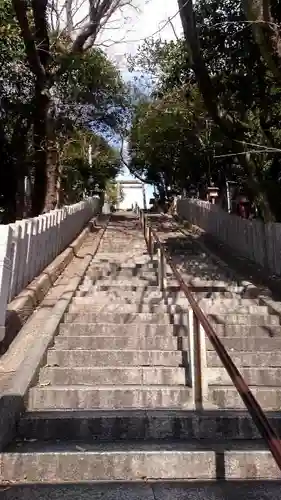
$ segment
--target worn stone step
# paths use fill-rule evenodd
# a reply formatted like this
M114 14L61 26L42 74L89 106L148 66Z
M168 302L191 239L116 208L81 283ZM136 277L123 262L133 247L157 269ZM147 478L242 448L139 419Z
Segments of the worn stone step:
M227 308L238 307L243 306L241 307L256 306L260 306L260 305L256 299L246 298L239 298L236 297L232 298L219 297L213 298L214 297L207 298L205 297L197 300L201 308L202 307L203 307L211 305L223 305L227 307Z
M141 313L154 313L156 314L163 313L173 314L177 313L182 314L187 314L187 309L177 304L167 305L164 303L157 304L149 303L141 303L128 304L124 301L123 303L118 303L114 302L103 304L99 303L85 304L80 303L78 304L72 303L69 308L69 313L77 313L79 314L84 312L88 314L89 313L118 313L120 312L128 314ZM189 304L186 302L186 306Z
M56 337L55 344L55 349L85 349L102 350L107 349L109 345L111 349L148 350L177 350L178 345L178 341L172 334L168 337L160 336L127 336L111 337L113 336L101 336L97 337L89 336L68 336L60 335Z
M111 296L117 299L120 297L121 300L125 297L129 297L137 300L146 298L150 299L150 297L163 298L163 294L160 291L158 286L144 286L136 287L134 286L122 288L116 286L110 287L104 285L104 289L99 289L94 285L91 284L88 288L82 288L81 286L76 295L81 298L81 292L83 292L83 296L82 298L86 297L90 299L94 297L98 300L103 300L106 296L108 300Z
M255 386L261 386L276 387L280 386L281 376L281 368L260 368L253 367L249 368L240 368L240 372L243 377L248 385ZM232 381L224 368L208 368L206 376L207 376L209 386L210 385L216 385L233 386Z
M140 323L142 324L130 323L126 324L102 323L76 322L74 323L66 323L60 325L60 334L70 336L88 335L99 336L103 336L105 335L114 337L117 336L128 336L132 337L141 335L145 337L163 336L165 337L173 335L187 335L188 331L187 326L183 325L160 324L156 324Z
M208 318L214 323L222 324L227 325L249 325L256 326L254 325L261 326L265 325L272 326L276 326L280 325L280 320L279 316L275 315L269 315L271 314L266 315L250 314L244 315L246 314L233 314L207 314Z
M113 386L57 386L35 387L30 389L28 397L28 409L33 410L78 409L82 410L99 409L159 409L163 408L178 409L191 409L193 405L191 388L179 386L121 386L115 385Z
M143 293L139 293L128 290L120 290L116 289L116 291L109 291L105 292L101 291L97 293L96 291L81 295L81 293L77 293L73 299L71 303L76 305L83 304L87 305L94 304L100 305L101 304L106 304L114 302L114 303L119 305L124 303L129 304L164 304L164 298L162 293L157 292L149 293L149 291ZM185 298L184 304L187 304L187 300Z
M112 270L108 271L105 270L101 271L92 270L94 271L87 271L87 279L91 280L106 281L115 281L113 280L122 281L126 282L132 280L137 281L135 280L146 281L154 281L157 279L157 275L155 271L144 271L146 270L136 272L122 269L116 271Z
M221 305L217 304L204 305L200 305L205 314L212 315L224 315L228 317L229 315L234 316L239 316L239 321L245 321L240 319L241 315L251 315L250 318L253 316L265 317L266 318L269 314L267 306L256 306L258 305L246 306L241 305L239 306L227 306L222 303Z
M74 322L99 323L103 323L105 322L117 324L139 323L162 324L181 324L186 325L188 321L187 315L183 314L176 314L172 315L161 313L123 313L121 312L115 313L68 313L65 316L64 321L72 323Z
M222 339L224 345L228 351L268 351L281 350L281 338L273 337L274 338L266 337L237 337L226 337ZM207 338L206 345L208 350L214 350L214 348L209 340ZM183 339L183 348L187 347L186 346L187 339Z
M20 420L18 427L18 435L20 439L58 440L84 440L89 442L96 441L144 440L161 439L187 440L192 439L212 439L216 440L233 439L260 439L260 434L247 411L207 411L193 411L171 410L113 410L105 411L101 410L89 411L41 411L26 412ZM281 434L281 416L279 412L267 413L267 417L277 433Z
M41 370L39 380L39 386L52 385L87 385L91 386L104 385L158 385L186 385L186 373L184 368L172 367L134 367L130 366L90 367L72 367L70 368L62 367L46 367Z
M271 454L260 441L233 442L231 447L228 442L218 444L214 442L202 443L198 439L187 443L172 442L168 443L155 442L151 443L114 443L92 444L80 442L64 443L27 443L17 446L1 455L1 484L14 483L74 483L104 481L144 481L175 480L182 481L186 480L251 479L280 479L280 471ZM221 470L218 470L217 459L218 455L221 459Z
M244 409L245 407L243 402L235 388L228 386L226 387L218 385L218 386L209 386L209 401L218 408L223 409ZM264 411L280 411L281 405L281 388L264 386L260 387L252 386L248 386Z
M231 359L237 366L242 367L268 367L266 368L275 367L281 367L281 352L277 351L267 352L246 352L248 351L239 352L233 351L235 352L231 352ZM215 351L207 351L207 360L208 366L215 367L221 367L222 364L218 356Z
M158 351L154 350L150 351L140 350L70 350L63 350L49 349L47 356L47 364L50 366L80 367L87 366L182 366L184 358L184 354L179 351Z
M204 292L210 294L215 293L232 294L231 298L236 296L236 298L249 298L254 299L258 298L260 292L257 287L247 287L236 285L231 285L227 283L223 282L201 281L192 281L188 283L193 292L203 297Z
M249 337L249 338L256 337L262 337L270 339L272 337L280 337L281 331L281 327L276 325L277 326L271 325L245 325L241 324L237 325L221 324L213 323L216 333L221 337L242 337L244 338Z
M115 289L117 286L121 290L130 290L134 291L141 290L146 290L150 291L158 289L159 290L158 284L156 280L152 281L138 280L121 281L116 280L112 281L106 280L95 283L91 289L95 294L98 290L105 291Z

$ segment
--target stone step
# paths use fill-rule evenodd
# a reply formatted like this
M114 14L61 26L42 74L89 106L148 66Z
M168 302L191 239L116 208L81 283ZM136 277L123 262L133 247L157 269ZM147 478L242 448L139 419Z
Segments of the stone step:
M78 292L72 301L72 305L86 304L84 305L95 304L106 304L114 302L114 304L118 304L120 305L124 303L129 304L137 304L141 303L148 304L165 304L163 294L158 292L152 292L139 293L128 290L120 290L116 289L116 290L106 292L102 291L98 292L94 291L83 295L82 297L80 292ZM184 299L183 304L187 305L187 299Z
M275 338L263 337L237 337L226 337L222 339L224 345L228 351L268 351L281 350L281 338L273 337ZM210 341L207 338L206 345L208 350L214 350L214 349ZM183 339L183 348L187 348L187 339Z
M228 439L260 439L260 434L247 411L185 411L169 410L113 410L105 411L101 410L89 411L44 411L26 412L20 420L18 427L18 435L20 439L53 440L82 440L90 442L97 441L113 441L135 440L170 439L174 440L205 439L221 440ZM281 434L281 416L279 412L267 413L267 417L277 433Z
M157 277L156 271L150 272L152 271L144 271L146 270L136 272L122 269L116 271L112 270L108 271L104 270L102 271L92 270L94 271L87 270L87 279L92 280L106 281L111 280L120 280L127 281L131 279L136 280L141 280L154 281Z
M216 333L221 337L244 337L242 338L250 337L248 338L257 337L263 337L269 339L272 337L280 337L281 331L281 327L272 325L232 325L224 324L226 325L218 324L213 323Z
M68 336L60 335L56 337L55 344L55 350L62 349L66 350L73 349L81 349L85 350L90 349L97 350L101 349L102 350L107 349L109 345L111 349L148 350L177 350L178 344L178 339L172 336L172 333L170 337L158 336L134 336L136 335L128 336L113 337L111 336L101 336L97 337L89 336Z
M83 336L92 335L97 337L100 336L110 336L114 337L127 336L131 337L138 336L149 337L160 336L167 337L181 335L187 335L188 333L187 327L183 325L159 324L152 324L144 323L138 324L134 323L130 324L98 323L89 323L84 322L78 323L66 323L60 325L60 334L68 336Z
M169 314L180 313L186 313L188 306L188 299L182 300L182 304L168 304L162 303L158 304L148 303L144 304L136 302L133 304L127 304L126 301L110 303L108 300L103 303L96 303L93 299L90 303L89 297L84 304L82 301L77 304L74 300L69 309L69 313L84 312L106 311L107 312L123 310L127 313L142 312L168 312ZM265 306L241 306L236 308L239 314L257 314L264 315L268 314L268 308ZM223 314L229 311L230 313L235 312L234 307L231 311L223 305L205 305L202 310L209 314Z
M178 313L187 314L187 309L184 310L182 306L176 304L168 305L164 303L157 304L149 303L139 303L129 304L124 301L123 303L114 303L99 303L99 304L93 302L92 304L86 303L87 304L78 303L80 304L72 303L69 308L69 313L94 313L98 314L103 313L117 313L122 312L122 314L147 313L153 313L157 314L159 313L166 314L164 313L173 314ZM188 303L186 300L186 306Z
M223 305L229 308L243 306L241 307L250 306L259 306L258 300L249 298L239 298L236 297L232 298L219 297L213 298L204 298L198 299L198 304L199 302L200 307L203 307L211 305Z
M230 387L218 386L209 386L209 402L219 409L245 409L244 404L235 387ZM262 407L263 411L280 411L281 405L281 388L264 386L260 387L253 386L249 386L254 396Z
M146 290L150 291L154 289L159 289L158 285L156 280L152 281L138 280L119 281L117 280L111 281L107 280L107 281L104 280L93 285L91 289L95 293L100 290L102 291L113 290L117 287L122 290L130 290L134 291L141 290Z
M281 352L277 351L267 352L249 352L245 351L239 352L233 351L235 352L231 352L231 358L234 363L239 367L264 367L268 368L272 367L281 367ZM208 366L215 367L221 367L222 364L218 356L215 351L207 351L207 360Z
M193 405L191 388L179 386L139 386L141 385L121 386L116 385L112 386L57 386L35 387L31 388L28 395L28 410L56 410L60 409L69 410L118 409L160 409L164 408L177 409L192 409Z
M169 314L159 313L128 313L124 312L114 313L85 313L81 312L79 313L69 313L65 314L64 322L68 323L78 322L78 323L82 321L88 323L103 323L105 322L117 324L139 323L162 324L166 325L171 323L176 324L187 324L188 319L186 315L174 314L176 315L170 316Z
M158 286L143 286L137 287L135 286L122 288L115 286L111 287L103 286L104 289L97 289L97 285L92 285L85 287L81 286L76 294L80 299L81 295L81 292L83 292L83 297L91 299L94 296L97 301L104 300L105 296L108 301L112 296L116 300L122 299L127 296L133 300L150 300L150 297L163 298L163 294L160 290Z
M260 368L253 367L249 368L240 368L240 372L243 377L248 385L255 386L261 386L276 387L280 386L281 376L281 368ZM233 386L233 384L225 369L223 368L208 368L206 376L208 381L208 385L216 385Z
M49 349L47 356L47 362L48 366L72 367L111 366L182 366L184 356L180 351L130 350L63 350Z
M268 325L276 326L280 325L280 320L279 316L275 315L263 315L253 314L249 315L243 314L234 314L228 313L230 314L207 314L208 318L213 322L211 323L216 323L226 325L250 325L255 326L255 325L259 326Z
M241 318L242 315L249 315L254 316L261 317L265 316L267 318L269 314L267 306L260 306L256 305L246 306L241 305L235 306L229 306L222 304L211 304L209 305L205 304L203 305L199 304L202 309L206 314L211 315L217 315L234 316L232 317L238 316L240 322L244 322L244 319ZM230 320L230 322L236 323L235 318L234 321Z
M53 385L87 385L91 386L110 385L123 385L127 386L134 385L168 385L166 386L186 385L186 373L184 368L172 367L135 367L130 366L90 367L78 367L72 366L71 368L51 367L46 367L41 369L38 386Z
M18 483L28 484L35 483L88 483L105 481L109 482L156 481L163 480L167 481L206 480L269 479L280 479L280 471L271 454L261 441L234 441L230 446L228 442L218 444L214 442L204 443L197 439L188 443L171 442L135 443L105 443L99 444L78 442L64 443L45 443L41 442L33 443L20 443L8 452L2 453L1 484ZM218 471L217 456L221 458L221 470Z

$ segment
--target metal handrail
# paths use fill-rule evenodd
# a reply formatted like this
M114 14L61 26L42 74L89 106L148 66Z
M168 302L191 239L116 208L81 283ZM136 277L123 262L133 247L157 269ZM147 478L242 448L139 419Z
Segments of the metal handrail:
M147 240L149 250L153 254L153 243L151 239L153 237L166 261L172 270L174 275L187 299L199 324L203 327L205 333L212 344L223 365L242 399L251 417L272 454L273 458L281 471L281 441L274 429L270 423L260 405L252 393L248 385L245 381L237 367L232 360L203 311L194 297L188 286L183 279L174 262L171 256L167 251L154 230L149 226L147 226L147 220L144 225L145 236ZM146 227L148 230L148 238L146 232ZM143 220L147 219L144 215Z

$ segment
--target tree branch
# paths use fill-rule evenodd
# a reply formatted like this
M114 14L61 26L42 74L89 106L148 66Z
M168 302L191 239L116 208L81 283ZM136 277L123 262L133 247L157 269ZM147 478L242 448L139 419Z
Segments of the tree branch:
M20 28L26 51L27 58L30 68L32 72L37 78L41 79L45 77L45 70L42 64L36 48L35 41L33 37L30 29L29 22L27 16L27 5L25 0L12 0L13 5Z

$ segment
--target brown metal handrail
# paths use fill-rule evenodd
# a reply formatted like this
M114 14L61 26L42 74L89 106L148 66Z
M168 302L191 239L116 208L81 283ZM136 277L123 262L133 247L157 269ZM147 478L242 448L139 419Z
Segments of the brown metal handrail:
M266 416L260 405L252 393L249 387L218 337L215 331L185 282L172 259L171 255L169 255L156 233L151 227L147 225L146 217L143 216L145 236L148 243L148 247L151 253L153 253L152 247L153 243L151 239L152 235L166 261L172 270L174 275L177 280L191 307L196 318L203 328L205 333L212 344L223 365L242 399L251 417L272 454L272 455L280 470L281 470L281 441ZM149 233L147 239L146 231L146 227Z

